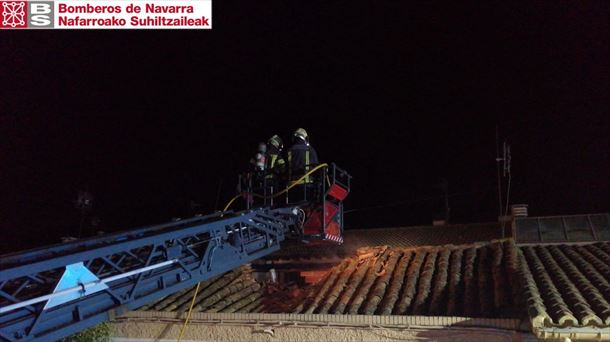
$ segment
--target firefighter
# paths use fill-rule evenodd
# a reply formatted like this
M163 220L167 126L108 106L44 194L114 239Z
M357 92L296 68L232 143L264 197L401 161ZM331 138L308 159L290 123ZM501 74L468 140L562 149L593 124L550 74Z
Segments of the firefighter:
M282 155L283 149L283 141L278 135L274 135L268 140L267 147L267 156L266 160L267 164L266 168L269 175L273 177L277 178L284 173L286 168L286 164L284 159Z
M287 153L288 173L289 184L293 184L319 163L317 152L315 150L309 143L309 137L305 129L299 127L293 134L293 144L289 149ZM314 180L312 175L309 175L298 182L296 194L290 196L290 202L294 202L297 198L300 200L307 200L312 194Z
M257 147L257 152L254 157L250 159L250 164L252 169L253 170L242 175L237 189L239 193L243 193L246 197L245 197L248 204L248 209L253 203L252 193L262 193L265 188L265 169L267 164L266 160L267 156L267 144L263 142L260 142Z
M265 204L274 205L273 197L280 187L285 184L285 177L286 165L285 160L282 154L283 146L283 141L278 135L274 135L268 140L267 145L265 175L265 190L264 194L268 201L266 199Z
M255 172L259 172L261 173L265 171L266 164L267 150L267 145L262 142L258 144L258 147L256 155L250 161L250 162L253 166Z

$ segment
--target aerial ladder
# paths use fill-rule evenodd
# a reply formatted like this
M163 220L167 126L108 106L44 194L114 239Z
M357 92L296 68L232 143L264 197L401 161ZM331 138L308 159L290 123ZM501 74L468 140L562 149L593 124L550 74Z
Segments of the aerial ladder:
M316 174L316 181L308 187L314 190L308 197L295 201L282 201L281 196L286 196L296 183L286 187L281 191L262 194L251 192L251 187L236 196L223 211L204 216L200 215L186 219L177 219L168 223L0 256L0 342L55 341L145 305L279 250L285 240L292 239L310 243L341 243L343 228L343 201L350 192L351 176L334 164L322 164L312 169L308 174ZM262 199L259 206L248 199L248 209L239 211L228 210L229 205L241 197L249 199L254 196Z

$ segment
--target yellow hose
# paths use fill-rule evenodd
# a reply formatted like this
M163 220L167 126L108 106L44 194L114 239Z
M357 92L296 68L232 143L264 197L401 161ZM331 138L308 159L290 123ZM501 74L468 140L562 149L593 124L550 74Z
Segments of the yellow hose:
M235 200L242 196L243 195L239 194L237 195L230 200L225 207L224 206L223 212L227 211L228 209Z
M280 192L271 196L266 197L258 194L253 194L254 196L267 199L273 198L287 192L292 188L298 185L303 180L310 175L316 171L324 167L329 166L325 163L324 163L317 166L311 170ZM178 337L177 342L181 341L188 325L196 299L201 283L199 282L197 286L194 294L184 323L183 324ZM224 208L223 212L228 210L228 209L235 200L242 196L242 194L238 194L230 200Z
M310 175L320 169L329 165L324 163L315 167L309 171L297 180L283 190L271 196L265 196L258 194L252 194L252 196L265 199L269 199L277 197L287 192L294 187L298 185L302 181ZM223 211L227 211L232 204L237 199L242 196L242 194L238 194L228 202L226 206L224 207Z
M179 336L177 340L177 342L181 341L186 330L186 328L189 322L194 305L200 286L201 282L199 282L196 287L195 292L192 299L187 315L186 319L180 331Z
M293 182L292 183L292 184L285 189L271 196L263 196L259 194L253 194L253 196L265 199L269 199L277 197L287 192L292 188L298 185L303 180L313 173L322 168L329 166L325 163L324 163L317 166L311 170L309 171L297 180Z

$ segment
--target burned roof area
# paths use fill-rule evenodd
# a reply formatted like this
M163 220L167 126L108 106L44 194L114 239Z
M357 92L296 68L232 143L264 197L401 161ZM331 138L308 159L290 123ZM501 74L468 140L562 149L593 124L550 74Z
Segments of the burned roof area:
M357 255L346 259L338 265L311 291L306 299L294 309L294 313L368 314L391 315L434 315L480 317L514 317L518 315L513 298L518 289L518 256L517 249L513 243L506 241L497 241L489 244L448 245L444 246L409 248L367 247L358 250Z
M381 246L386 245L394 247L410 247L454 244L458 245L499 239L503 236L502 227L499 223L490 223L460 224L453 224L438 226L419 226L345 230L344 235L344 244L330 248L326 246L312 246L299 243L295 243L288 248L281 249L273 254L264 258L266 260L296 260L301 259L315 261L324 258L338 257L343 258L350 257L358 248L366 246ZM509 234L510 227L506 226L505 236Z

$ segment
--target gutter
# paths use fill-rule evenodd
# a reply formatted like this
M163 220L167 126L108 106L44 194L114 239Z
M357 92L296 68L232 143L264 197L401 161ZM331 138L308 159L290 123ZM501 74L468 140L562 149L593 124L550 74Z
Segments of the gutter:
M610 327L598 327L588 326L586 327L534 327L533 330L535 335L539 338L545 340L555 340L568 342L574 340L603 341L610 341Z
M258 313L212 313L196 312L191 315L190 324L216 324L239 325L264 324L303 326L348 327L374 327L397 328L436 328L457 327L486 328L517 331L529 331L529 329L523 329L524 325L521 319L499 318L478 318L449 316L393 316L371 315L343 315L321 314L280 314ZM115 319L116 323L127 322L157 322L162 323L183 322L185 313L144 311L131 311Z

